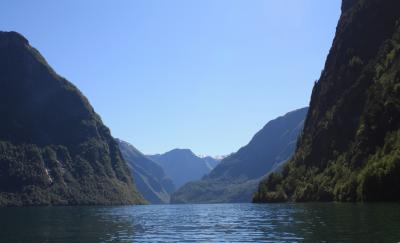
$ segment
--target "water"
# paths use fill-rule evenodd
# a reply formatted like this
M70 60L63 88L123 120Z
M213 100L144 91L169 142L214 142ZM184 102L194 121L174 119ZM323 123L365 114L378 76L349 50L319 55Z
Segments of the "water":
M319 242L400 242L400 204L348 204L322 203L320 204L273 204L265 205L243 204L168 205L127 206L123 207L54 207L20 208L0 208L0 242L50 242L158 242L296 242L300 241Z

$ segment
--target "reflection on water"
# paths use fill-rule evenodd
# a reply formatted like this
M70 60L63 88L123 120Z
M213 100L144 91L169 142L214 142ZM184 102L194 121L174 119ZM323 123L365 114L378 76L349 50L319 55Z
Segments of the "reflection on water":
M320 204L273 204L265 205L243 204L166 205L129 206L125 207L50 207L28 208L6 208L0 209L0 242L135 242L152 242L156 241L167 242L266 242L324 241L331 242L396 242L400 241L400 204L348 204L322 203Z

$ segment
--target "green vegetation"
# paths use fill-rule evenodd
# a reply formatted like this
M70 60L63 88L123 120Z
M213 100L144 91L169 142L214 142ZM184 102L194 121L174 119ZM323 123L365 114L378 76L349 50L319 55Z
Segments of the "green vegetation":
M175 203L205 203L228 202L251 202L252 194L257 190L257 186L263 177L272 171L280 169L282 165L293 155L297 139L303 127L304 121L308 108L303 108L288 113L269 122L258 132L248 144L224 159L209 174L199 181L187 183L171 196L171 201Z
M193 182L189 182L179 189L176 193L172 194L171 203L218 203L229 202L233 203L248 202L251 200L252 195L257 188L258 183L262 178L251 180L237 180L205 179L198 181Z
M364 1L353 1L352 5L345 8L339 22L335 39L324 70L319 81L314 87L308 117L294 157L279 174L272 174L260 184L258 191L253 198L253 202L303 201L400 201L400 28L400 2L393 0L382 1L378 0L366 0Z
M121 155L117 144L111 136L108 128L104 126L99 117L79 90L66 80L56 74L48 65L42 56L35 49L31 47L26 39L17 33L13 32L0 32L0 110L1 118L0 123L0 206L41 205L120 204L140 203L144 201L137 192L128 168Z

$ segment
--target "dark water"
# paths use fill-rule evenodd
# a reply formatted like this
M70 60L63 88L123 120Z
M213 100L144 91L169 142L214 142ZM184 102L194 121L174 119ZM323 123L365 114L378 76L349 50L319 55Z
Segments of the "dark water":
M0 242L98 242L253 242L324 242L400 242L400 204L330 204L273 204L269 205L235 204L189 205L161 205L114 207L50 207L28 208L0 208Z

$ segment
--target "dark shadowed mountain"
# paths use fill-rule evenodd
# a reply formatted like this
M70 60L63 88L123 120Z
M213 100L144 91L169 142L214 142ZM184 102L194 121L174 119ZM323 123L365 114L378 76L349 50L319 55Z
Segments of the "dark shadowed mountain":
M107 128L93 109L88 101L78 89L65 79L59 76L47 63L37 50L33 48L25 38L16 32L0 32L0 178L0 206L38 205L127 204L144 202L135 188L131 174L120 152L117 144Z
M175 187L171 179L167 177L163 169L160 165L153 161L149 159L139 151L135 147L128 143L122 140L116 139L119 145L121 152L129 167L133 175L134 180L137 188L144 198L151 203L156 204L165 203L169 203L170 199L170 193L175 192Z
M189 203L224 202L250 202L253 194L256 190L259 182L266 174L273 170L278 169L286 161L291 157L295 149L297 139L302 130L304 121L308 108L298 109L269 122L256 134L248 144L224 159L205 177L200 181L188 183L173 194L171 201L175 203Z
M170 151L163 154L151 155L147 156L152 160L158 162L163 168L168 177L172 179L177 188L178 188L188 182L198 180L208 173L212 170L212 166L216 164L216 160L208 158L201 158L195 155L191 150L187 149L175 149Z
M304 131L293 159L286 165L281 173L272 174L260 184L258 192L254 198L254 202L293 201L400 201L400 195L400 0L343 0L341 17L338 24L335 38L319 81L315 84L312 94L309 111L305 124Z

